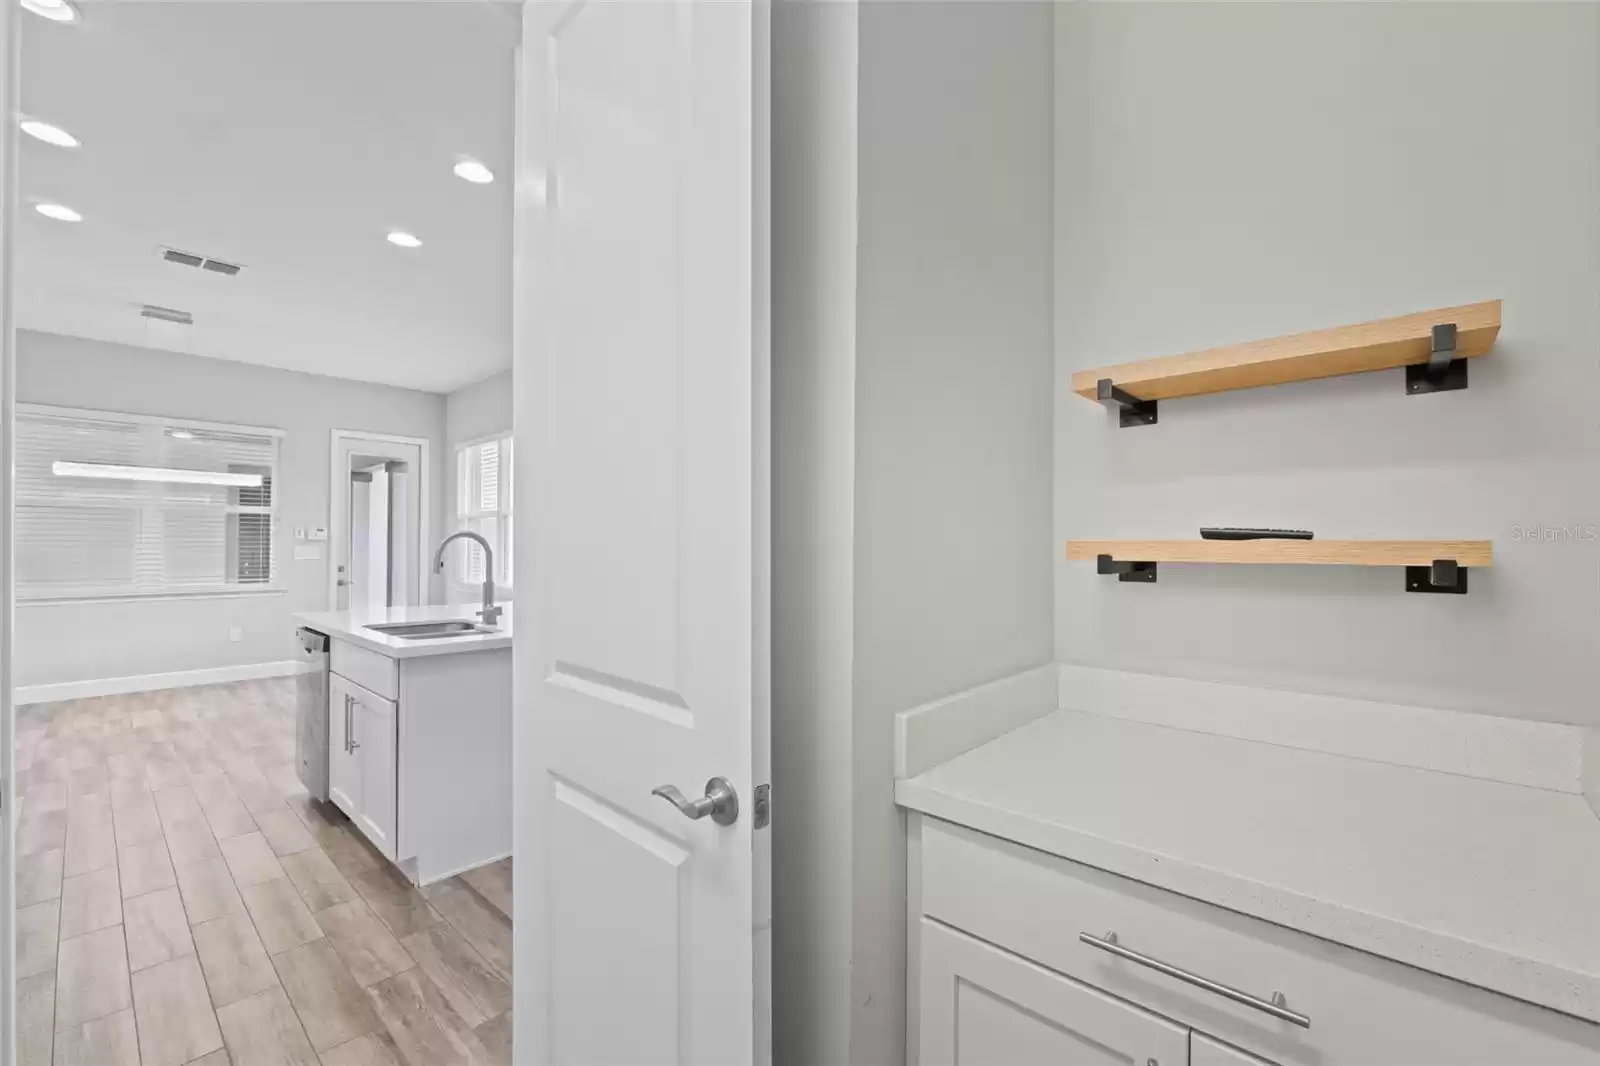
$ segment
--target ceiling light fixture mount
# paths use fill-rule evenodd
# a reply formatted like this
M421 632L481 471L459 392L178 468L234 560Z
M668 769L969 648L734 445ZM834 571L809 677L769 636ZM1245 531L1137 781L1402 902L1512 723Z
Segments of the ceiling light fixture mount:
M407 232L395 230L389 233L386 238L390 243L403 248L413 249L421 246L423 242L415 236Z
M78 19L79 13L76 7L68 0L21 0L21 5L29 11L55 22L72 22Z
M477 184L484 184L491 183L494 179L493 172L484 164L475 159L463 159L454 166L453 171L457 176L469 182Z
M63 129L37 119L26 119L20 122L21 131L37 140L58 147L72 149L80 146L79 140Z
M42 202L35 205L35 210L40 214L53 220L71 223L81 222L83 217L79 212L68 206L51 202Z

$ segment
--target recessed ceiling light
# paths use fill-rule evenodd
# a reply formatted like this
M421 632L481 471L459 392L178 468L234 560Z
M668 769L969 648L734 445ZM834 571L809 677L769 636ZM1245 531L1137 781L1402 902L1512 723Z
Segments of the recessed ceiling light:
M389 242L403 248L417 248L422 245L422 241L412 234L402 231L392 231L386 236Z
M75 137L60 128L41 121L29 119L21 122L20 127L23 132L38 140L61 148L76 148L81 144Z
M64 22L71 22L77 20L78 12L74 5L66 0L21 0L22 7L51 21Z
M64 205L49 202L36 204L34 209L40 214L52 219L65 222L74 223L82 221L82 215L74 209Z
M455 165L453 169L456 175L469 182L483 184L492 182L494 177L493 173L487 166L475 160L463 160Z
M191 440L195 437L192 432L180 429L170 430L170 436L175 439L182 440Z

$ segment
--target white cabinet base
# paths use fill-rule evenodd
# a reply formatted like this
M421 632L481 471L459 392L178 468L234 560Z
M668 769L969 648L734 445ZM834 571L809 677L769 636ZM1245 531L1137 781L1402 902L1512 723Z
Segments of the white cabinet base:
M921 929L922 987L925 1007L921 1014L921 1062L930 1066L1124 1066L1129 1063L1159 1066L1182 1066L1188 1056L1188 1029L926 918Z
M1436 1066L1600 1066L1600 1026L1402 965L925 816L912 815L908 898L917 913L908 928L908 1041L917 1063L977 1062L957 1042L964 1010L984 1037L990 1062L1022 1062L1064 1033L1092 1037L1115 1061L1212 1066ZM1311 1017L1308 1029L1082 942L1079 933L1101 936L1114 931L1122 945L1201 977L1268 999L1281 991L1289 1008ZM1196 1040L1184 1060L1137 1050L1137 1041L1158 1042L1164 1030L1138 1024L1148 1015ZM971 985L1038 1017L1008 1016L992 1003L971 997ZM1090 992L1126 1009L1125 1015L1098 1008Z
M415 883L426 885L512 854L512 806L511 785L512 707L511 649L505 648L391 660L367 649L349 646L334 637L332 663L354 667L365 679L389 686L398 696L393 700L336 671L330 675L330 800L350 817L353 825Z

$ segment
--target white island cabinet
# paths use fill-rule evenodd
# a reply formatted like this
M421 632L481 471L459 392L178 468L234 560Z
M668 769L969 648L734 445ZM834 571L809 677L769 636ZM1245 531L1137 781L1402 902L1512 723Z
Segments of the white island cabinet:
M438 638L406 638L371 629L371 625L472 619L470 610L458 607L410 607L371 613L346 612L299 615L298 622L329 636L329 799L375 847L417 884L425 885L510 855L512 848L511 781L511 627L509 613L489 632Z

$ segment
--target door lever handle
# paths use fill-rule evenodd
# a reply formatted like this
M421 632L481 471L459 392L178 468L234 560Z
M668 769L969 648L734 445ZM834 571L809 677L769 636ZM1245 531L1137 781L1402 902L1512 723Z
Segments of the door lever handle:
M725 778L713 777L705 784L705 796L690 800L676 787L669 784L659 786L652 790L652 795L668 800L686 817L696 821L710 815L716 824L727 826L736 823L739 811L738 797L735 790Z

